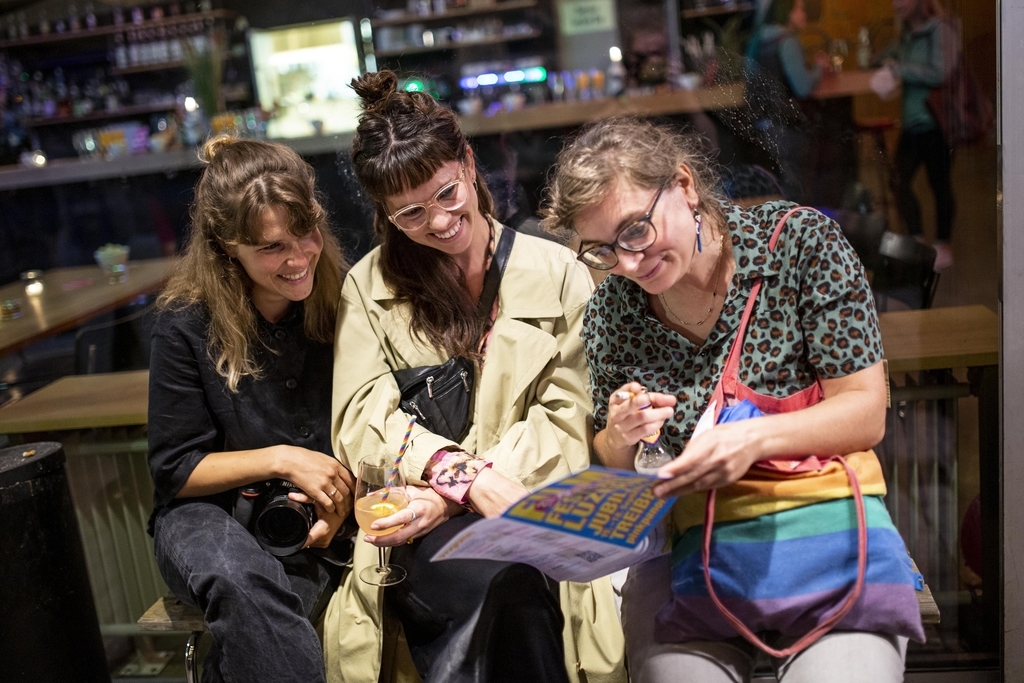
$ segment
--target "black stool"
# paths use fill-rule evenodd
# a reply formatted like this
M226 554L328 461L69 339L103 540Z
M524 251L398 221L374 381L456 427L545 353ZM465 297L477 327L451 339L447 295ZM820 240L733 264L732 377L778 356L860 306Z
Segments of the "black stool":
M71 681L86 683L110 683L105 654L87 571L81 539L64 467L65 455L60 443L42 442L0 450L0 547L0 620L4 634L0 641L0 680L40 683L64 683Z

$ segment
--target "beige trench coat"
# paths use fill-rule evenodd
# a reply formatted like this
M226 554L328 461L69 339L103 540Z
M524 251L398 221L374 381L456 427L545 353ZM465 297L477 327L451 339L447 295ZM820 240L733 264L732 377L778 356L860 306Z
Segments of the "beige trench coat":
M460 448L492 460L494 469L532 489L589 466L592 419L586 362L580 337L583 309L593 287L589 273L565 248L531 236L517 235L499 291L499 309L488 345L486 362L476 378L472 428ZM378 272L379 250L374 250L352 268L344 284L336 347L332 434L339 459L354 472L360 455L381 450L396 453L408 424L408 417L397 408L400 396L390 370L442 363L447 359L410 336L407 305L396 302ZM357 571L376 562L376 548L360 540L356 543L354 571L348 574L330 604L325 617L324 648L330 683L377 683L383 648L389 647L386 665L401 682L419 680L403 641L391 656L392 633L385 639L382 626L382 591L358 580ZM624 640L608 578L590 583L562 583L560 599L566 619L564 636L569 677L581 683L624 683ZM417 481L430 457L439 449L457 445L417 425L402 464L407 479Z

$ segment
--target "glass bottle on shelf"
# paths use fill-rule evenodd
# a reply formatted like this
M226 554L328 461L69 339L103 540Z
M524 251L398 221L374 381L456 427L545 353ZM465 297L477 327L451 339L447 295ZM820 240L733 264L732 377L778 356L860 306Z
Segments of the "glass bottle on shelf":
M20 38L27 38L30 34L29 25L27 20L26 13L23 11L18 13L18 32Z
M858 65L860 69L865 70L870 68L872 56L872 48L868 26L863 26L859 29L858 38L858 46L857 51Z
M159 63L165 63L170 61L169 48L167 37L166 27L160 26L156 29L155 41L153 44L153 54L154 62Z
M45 10L40 10L39 15L38 30L40 35L46 35L50 33L51 29L51 25L48 17Z
M85 4L85 25L87 29L92 30L96 28L98 24L93 3L90 2Z
M119 33L114 35L114 48L113 52L114 58L113 60L117 68L123 69L129 67L129 59L128 50L125 44L125 40L123 35Z
M125 18L124 14L124 10L122 6L116 5L113 10L112 15L113 26L123 26Z
M172 25L167 28L168 57L170 62L181 62L184 58L184 52L181 41L179 27Z
M621 48L614 46L609 49L610 64L607 70L606 79L606 93L610 96L615 97L621 95L625 88L627 73L622 61L622 57Z
M127 44L128 64L129 67L139 66L140 62L140 52L137 37L137 33L134 31L129 31L126 35Z
M81 20L78 13L77 6L71 3L68 7L68 17L67 24L70 31L77 31L81 29Z
M14 15L8 15L7 20L6 35L8 40L13 40L17 39L18 35L18 30Z

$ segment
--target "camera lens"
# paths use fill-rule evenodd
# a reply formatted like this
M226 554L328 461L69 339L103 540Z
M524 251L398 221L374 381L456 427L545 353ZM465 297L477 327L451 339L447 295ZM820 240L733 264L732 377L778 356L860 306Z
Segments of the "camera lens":
M262 547L275 556L286 556L294 553L302 548L314 521L314 514L311 506L293 501L285 495L276 497L269 502L257 519L255 531L255 537Z

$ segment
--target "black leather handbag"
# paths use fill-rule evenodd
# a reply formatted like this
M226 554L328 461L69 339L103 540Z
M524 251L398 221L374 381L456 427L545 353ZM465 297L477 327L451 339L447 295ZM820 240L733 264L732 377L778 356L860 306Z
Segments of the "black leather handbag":
M462 357L454 357L442 364L396 370L392 372L401 394L400 407L405 412L416 416L417 422L430 431L460 444L471 428L472 394L475 378L473 360ZM486 274L478 310L479 314L489 314L493 305L515 236L515 230L504 227L490 266Z

